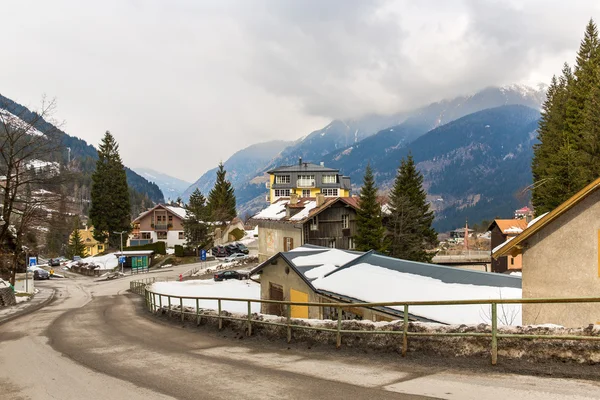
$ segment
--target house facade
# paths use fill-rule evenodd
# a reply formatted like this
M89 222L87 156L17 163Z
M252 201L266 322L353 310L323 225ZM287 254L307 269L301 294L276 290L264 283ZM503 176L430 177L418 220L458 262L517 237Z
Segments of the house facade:
M492 251L502 244L520 234L523 230L527 228L527 221L524 219L497 219L492 222L488 228L490 232L491 247ZM492 258L491 268L493 272L500 273L504 273L508 271L520 271L522 268L522 255L513 256L509 254L509 255L497 258Z
M185 239L183 227L183 223L186 213L185 208L160 204L139 215L132 223L133 229L128 241L128 246L133 246L142 245L159 241L165 242L167 247L172 247L185 244Z
M533 220L523 232L493 252L493 257L497 259L504 256L522 256L523 269L522 273L524 298L555 298L596 297L600 295L600 178L586 187L552 211ZM559 304L523 304L523 324L538 324L551 323L569 327L579 327L600 323L600 305L596 303L583 303Z
M338 169L327 168L323 164L319 165L311 163L302 162L301 157L298 164L290 166L282 166L268 172L269 176L269 181L266 186L269 191L267 199L271 204L283 198L290 198L291 194L295 194L301 198L315 198L319 193L326 197L350 197L351 193L351 185L350 178L340 174Z
M356 226L356 214L358 198L339 197L333 198L327 198L319 193L316 198L299 198L296 194L292 194L289 199L280 199L256 215L252 219L258 226L259 261L263 261L278 253L287 251L305 244L309 244L331 248L352 250L355 246Z
M105 251L106 247L106 242L104 243L99 242L93 237L94 227L86 227L83 229L79 229L79 234L82 241L85 247L85 256L94 256ZM74 236L72 232L71 237Z

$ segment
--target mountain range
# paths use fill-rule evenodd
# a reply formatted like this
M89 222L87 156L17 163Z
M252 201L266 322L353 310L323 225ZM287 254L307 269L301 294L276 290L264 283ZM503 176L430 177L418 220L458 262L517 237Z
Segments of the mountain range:
M295 164L299 157L310 162L324 162L326 166L340 169L341 173L351 177L355 195L361 185L364 169L369 162L374 169L378 185L384 193L390 187L402 157L411 152L423 175L432 206L436 211L435 227L442 231L463 225L466 218L474 222L497 216L509 217L516 207L527 204L529 195L515 195L531 182L530 163L540 107L545 98L545 85L534 88L522 85L511 85L502 87L489 87L474 94L437 102L410 112L398 113L390 116L372 115L357 120L337 120L297 141L279 143L282 149L263 143L241 150L224 163L236 192L239 213L243 216L250 215L265 207L267 172L276 166ZM184 198L197 187L206 194L212 186L214 171L210 170L184 192ZM252 153L263 146L270 148L257 156Z
M175 200L182 195L187 188L190 187L191 183L155 170L150 168L137 167L132 169L138 174L150 182L155 183L161 190L166 200Z

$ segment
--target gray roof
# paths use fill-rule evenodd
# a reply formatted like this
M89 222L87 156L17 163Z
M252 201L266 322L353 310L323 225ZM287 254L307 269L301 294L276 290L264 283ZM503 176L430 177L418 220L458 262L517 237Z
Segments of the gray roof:
M269 171L267 173L290 172L332 172L339 173L339 169L334 169L311 163L301 163L303 164L298 164L287 166L282 166Z
M523 280L519 277L502 274L461 269L454 267L449 267L432 264L411 261L394 258L373 252L368 252L363 255L326 275L330 276L342 270L361 263L366 263L399 272L406 273L428 277L436 279L446 283L467 284L481 286L500 287L521 288Z

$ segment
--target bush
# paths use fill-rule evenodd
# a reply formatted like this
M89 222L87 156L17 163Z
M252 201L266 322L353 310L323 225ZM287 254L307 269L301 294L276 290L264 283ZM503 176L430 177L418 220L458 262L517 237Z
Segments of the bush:
M166 246L165 242L159 241L158 242L146 244L147 245L136 246L132 246L124 248L124 251L148 250L152 250L157 254L166 255Z
M239 241L240 240L245 236L245 232L242 230L238 228L234 228L230 233L235 239L235 241Z
M175 256L180 257L184 257L184 250L183 246L179 245L175 245L174 248L174 252Z

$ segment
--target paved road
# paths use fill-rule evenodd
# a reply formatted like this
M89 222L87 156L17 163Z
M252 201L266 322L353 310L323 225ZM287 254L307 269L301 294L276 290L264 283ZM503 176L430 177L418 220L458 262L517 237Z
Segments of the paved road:
M600 397L600 386L589 382L496 374L458 373L438 368L429 369L403 365L400 359L386 360L307 351L306 347L296 346L289 350L256 340L234 340L226 335L208 334L158 322L144 315L137 306L139 298L124 293L129 278L108 282L95 282L88 277L42 283L57 288L56 300L43 309L0 326L0 399L128 399L331 399L503 399L508 398L531 399L592 399ZM170 274L181 273L177 266Z

